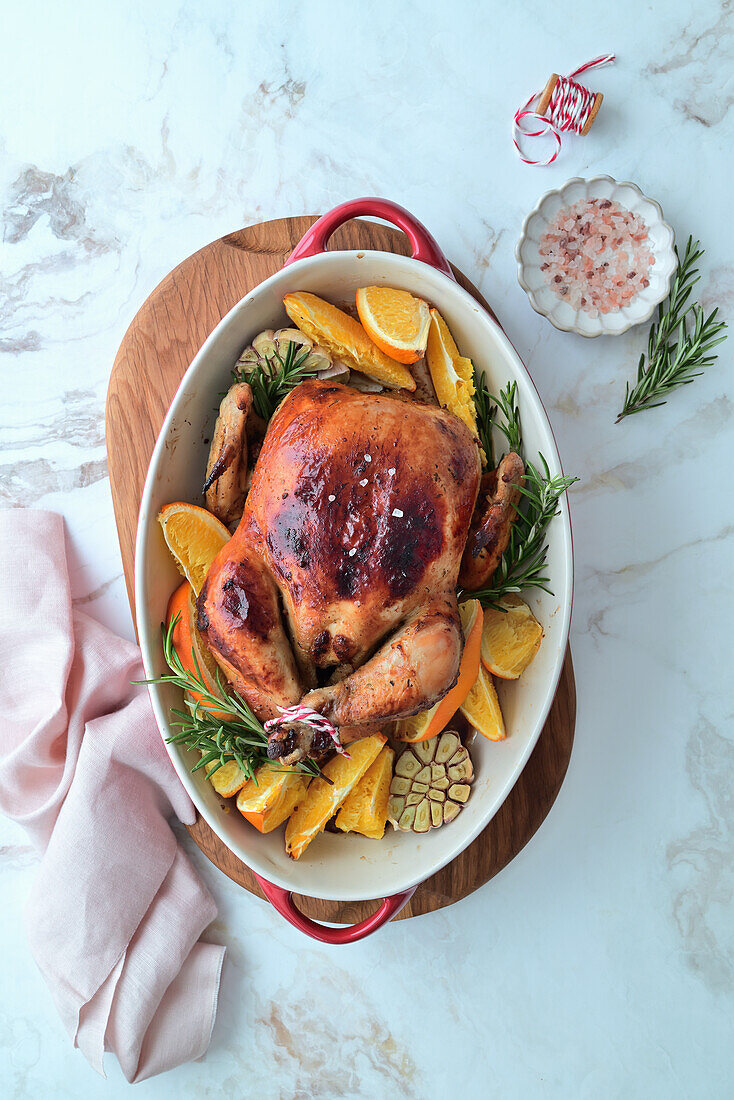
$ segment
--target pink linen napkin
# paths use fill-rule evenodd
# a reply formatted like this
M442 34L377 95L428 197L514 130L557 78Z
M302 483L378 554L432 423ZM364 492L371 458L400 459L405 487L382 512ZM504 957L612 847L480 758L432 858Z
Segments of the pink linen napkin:
M140 1081L205 1053L214 1022L224 947L201 942L199 936L216 915L216 907L175 838L167 820L173 812L186 824L194 821L194 809L169 760L151 710L146 689L130 683L144 676L138 649L72 607L62 518L50 512L16 511L0 512L0 808L23 826L43 856L30 896L26 921L31 948L70 1036L96 1070L102 1074L104 1050L114 1051L129 1082Z

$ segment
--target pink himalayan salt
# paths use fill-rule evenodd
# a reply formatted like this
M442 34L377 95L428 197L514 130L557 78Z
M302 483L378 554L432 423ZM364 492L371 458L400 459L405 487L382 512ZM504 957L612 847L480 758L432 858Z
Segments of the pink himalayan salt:
M647 229L643 219L612 200L593 198L580 201L559 211L540 241L541 269L547 282L556 295L568 302L572 309L581 310L593 318L619 309L628 304L641 289L649 285L649 267L656 262L647 244Z

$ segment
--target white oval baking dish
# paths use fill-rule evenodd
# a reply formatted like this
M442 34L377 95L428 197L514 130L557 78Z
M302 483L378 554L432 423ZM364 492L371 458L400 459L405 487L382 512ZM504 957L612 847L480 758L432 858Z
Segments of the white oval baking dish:
M333 300L352 298L361 285L386 285L406 289L435 305L445 318L463 355L471 356L495 392L508 381L517 381L526 453L534 461L542 451L554 475L562 470L550 423L529 374L499 325L455 280L431 236L401 208L381 200L354 200L321 219L294 252L319 252L291 263L246 295L215 327L184 375L155 444L141 503L136 549L135 596L139 638L147 677L165 673L160 629L169 596L180 580L155 517L162 506L177 499L201 503L201 486L220 393L230 385L231 369L241 351L260 330L289 324L281 302L286 292L306 290ZM521 772L539 736L555 694L568 642L573 580L571 530L566 498L549 531L548 569L554 596L535 591L527 597L546 634L538 655L520 681L499 685L508 734L506 741L494 744L478 735L471 748L477 774L471 798L455 822L421 836L389 830L382 841L324 833L296 863L286 857L281 830L263 837L232 809L228 813L201 770L192 775L193 754L168 744L171 760L196 807L220 839L257 874L280 889L268 894L285 916L282 890L344 902L404 893L448 863L477 836L499 809ZM321 251L335 226L357 214L375 214L401 225L412 239L414 259L378 251ZM180 704L180 693L169 685L152 685L149 692L162 736L170 736L169 707Z

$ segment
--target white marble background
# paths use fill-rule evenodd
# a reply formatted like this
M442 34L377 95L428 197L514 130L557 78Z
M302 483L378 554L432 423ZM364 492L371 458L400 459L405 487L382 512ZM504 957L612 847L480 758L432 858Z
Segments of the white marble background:
M567 470L583 477L573 496L577 581L572 640L579 696L576 744L566 782L551 816L532 843L496 880L451 910L392 926L350 949L314 945L192 853L221 906L211 937L229 944L218 1022L207 1059L136 1087L139 1097L395 1097L720 1098L732 1095L734 970L731 679L732 419L730 339L717 366L659 410L613 425L646 332L590 342L557 332L533 313L515 279L513 249L522 219L543 191L570 176L604 172L634 181L659 200L680 238L697 235L707 247L700 293L734 316L731 215L734 37L731 3L621 0L611 7L524 3L174 2L5 0L0 43L0 202L4 224L0 268L0 503L59 509L69 520L77 601L123 633L131 634L106 471L103 414L109 370L126 326L150 290L183 257L226 231L265 218L324 211L347 197L381 193L412 208L491 301L532 373L550 412ZM71 1048L25 945L22 913L35 862L20 830L0 821L0 1068L5 1096L118 1097L128 1089L113 1059L104 1083ZM568 141L556 165L544 170L521 165L510 143L509 120L516 105L553 70L564 72L610 48L620 60L589 82L608 97L590 137Z

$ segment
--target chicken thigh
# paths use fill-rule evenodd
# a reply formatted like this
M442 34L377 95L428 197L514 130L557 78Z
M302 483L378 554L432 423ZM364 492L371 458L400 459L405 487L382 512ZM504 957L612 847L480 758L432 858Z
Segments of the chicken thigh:
M237 531L216 557L198 599L198 625L221 667L261 720L277 717L280 708L302 703L330 719L344 741L363 736L390 721L425 710L443 697L456 681L463 644L456 597L458 574L481 478L478 444L461 420L440 408L400 401L386 395L367 395L337 384L313 380L302 383L284 401L269 424ZM281 730L272 738L270 754L291 762L316 749Z

